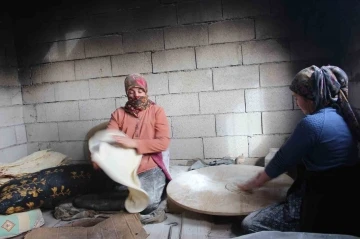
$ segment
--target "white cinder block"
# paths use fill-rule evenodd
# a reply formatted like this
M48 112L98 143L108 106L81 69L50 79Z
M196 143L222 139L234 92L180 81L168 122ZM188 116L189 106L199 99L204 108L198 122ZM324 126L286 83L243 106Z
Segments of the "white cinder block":
M244 0L240 1L236 0L224 0L222 1L223 7L223 16L225 19L238 18L250 17L251 16L265 15L270 13L270 2L267 0Z
M9 67L3 68L5 67L0 67L0 77L1 81L0 82L0 86L20 86L19 78L18 75L18 71L17 67Z
M135 25L134 28L138 29L151 28L155 28L159 27L176 25L177 21L176 6L174 5L167 5L159 6L158 2L152 1L150 6L139 8L134 8L133 13L131 17L133 19L128 19L129 21L133 21ZM140 1L135 1L138 2Z
M66 121L79 120L79 103L76 101L73 101L69 102L61 102L44 104L40 104L36 105L37 118L37 122L51 122Z
M27 143L27 149L28 155L29 155L40 150L39 145L39 143L35 142L37 143Z
M205 91L210 91L213 89L212 82L212 74L211 70L197 70L199 71L181 72L177 72L169 73L169 83L170 93L196 92Z
M9 126L23 124L24 122L23 117L23 113L22 106L11 106L13 107L0 108L0 127L4 127Z
M205 158L214 158L233 157L237 157L242 155L245 157L249 156L248 155L248 141L246 136L230 136L226 137L222 137L204 138L204 144Z
M201 138L190 138L188 139L172 139L170 145L170 157L172 160L177 159L202 159L204 158L203 149L203 143Z
M186 26L181 26L170 28L165 28L164 31L165 45L165 49L177 48L190 46L194 46L207 45L208 43L208 29L207 25L190 25Z
M249 157L265 157L268 153L270 148L280 148L285 142L288 136L289 135L256 135L258 136L254 136L249 139Z
M155 29L157 30L146 30L138 32L124 33L123 43L125 52L137 52L150 51L163 50L164 48L164 39L163 32L162 28L161 30Z
M84 79L97 78L102 77L111 76L111 66L110 57L102 57L100 58L95 58L75 61L75 75L77 80Z
M170 95L156 96L156 103L163 107L167 116L179 116L184 115L199 114L199 102L198 95L196 94L173 94L175 95Z
M191 2L186 2L186 1L178 3L177 7L178 23L182 25L183 24L194 23L199 22L214 21L222 19L222 14L221 1L217 0L208 0L205 2L201 1Z
M252 65L250 66L241 66L233 67L219 68L213 69L214 79L214 90L230 90L234 89L255 88L259 88L259 67L256 65Z
M86 140L86 136L89 131L94 125L92 121L77 121L73 122L59 122L58 124L60 141L77 140Z
M51 142L49 147L55 151L59 152L68 156L74 161L85 160L84 153L84 149L87 145L85 141L77 141L73 142Z
M126 96L125 92L124 81L125 77L114 77L112 78L105 78L89 80L90 96L90 98L94 99L99 98L106 98L115 97Z
M78 59L85 59L84 42L83 40L66 40L68 41L63 41L55 42L51 43L50 48L47 53L46 57L48 58L50 62L63 61L73 60Z
M26 127L27 136L28 142L40 142L53 141L57 141L59 140L58 129L57 123L36 123L34 124L27 124Z
M300 28L296 31L290 31L291 28L289 19L282 18L271 16L260 16L255 18L256 39L278 38L287 37L291 34L295 34L302 35L296 32L301 32Z
M15 129L14 127L6 127L4 128L0 128L0 149L3 148L4 148L17 144Z
M111 114L115 109L115 99L100 99L102 100L97 100L79 101L80 116L80 120L84 120L103 119L109 119L111 115Z
M250 40L255 38L254 24L254 20L250 19L240 19L242 20L227 21L219 22L209 25L209 43L211 44L218 43L233 42Z
M167 94L169 93L169 89L168 76L166 73L162 73L160 74L147 74L143 75L147 82L148 86L148 94L151 95L158 95Z
M95 57L112 55L116 55L121 54L124 52L122 40L122 36L120 35L115 35L113 36L108 36L102 37L92 38L85 40L85 53L86 57Z
M360 83L358 82L349 82L349 100L351 104L354 108L356 108L360 109Z
M236 65L242 64L242 56L241 45L237 43L228 43L226 44L220 44L200 47L196 47L196 54L197 68L219 67L223 66Z
M327 49L318 45L318 46L314 43L310 41L303 41L299 40L301 41L295 41L290 43L291 53L291 60L307 60L317 58L317 59L324 58L332 57L333 56L333 52L331 49Z
M68 82L58 83L54 85L55 89L55 100L57 101L78 100L85 99L89 99L89 82L87 81L77 81L73 82Z
M297 124L304 116L304 114L299 110L295 110L297 111L287 111L267 112L263 112L262 114L263 126L263 133L266 134L275 134L288 133L292 133L295 128Z
M33 105L24 105L23 108L23 113L24 123L32 123L36 122L37 115L36 113L35 106Z
M120 55L111 57L112 70L113 76L124 75L135 73L145 73L152 72L151 54L150 52L147 52L143 53L137 53Z
M262 87L279 86L283 86L290 85L293 79L297 72L298 72L305 67L305 64L301 63L271 63L267 64L261 64L260 67L260 83Z
M288 87L282 87L280 88L270 88L254 89L250 89L245 91L246 103L246 112L259 111L268 111L285 110L293 108L292 101L292 94Z
M172 119L169 117L167 117L168 123L170 129L170 133L168 134L170 134L170 138L174 137L173 136L172 130L173 132L172 127Z
M245 112L244 90L236 90L234 91L230 91L208 92L203 92L199 93L200 103L200 110L202 114L219 113Z
M222 114L216 115L216 128L217 136L224 136L241 135L245 135L247 136L257 134L262 134L261 123L261 112L251 113L227 114Z
M2 106L21 105L22 103L22 99L21 88L19 87L3 87L1 88L0 89L0 107Z
M183 49L180 49L160 51L153 53L152 57L153 61L153 71L156 72L172 71L179 70L189 70L194 69L196 68L195 57L195 52L193 48L187 48Z
M290 52L289 47L287 43L279 40L275 40L269 39L271 40L257 41L253 41L242 44L243 64L252 64L269 62L290 61Z
M128 98L126 97L122 97L120 98L116 98L116 109L120 107L126 106L125 105L128 100Z
M74 69L75 65L73 61L68 61L64 62L59 62L41 65L35 67L31 69L32 74L31 76L33 83L57 82L66 81L71 81L75 80L75 71Z
M213 115L199 115L195 116L189 116L173 117L172 120L172 127L173 137L176 138L186 138L199 137L214 136L216 135L215 130L215 116Z
M19 126L15 126L16 140L17 144L22 144L27 142L26 131L25 125L17 125Z
M18 145L3 149L0 150L0 153L1 163L11 163L26 156L27 156L28 152L27 151L27 145L25 144L21 144L23 145Z
M24 104L40 103L51 102L55 101L55 94L54 85L52 84L41 84L43 85L38 85L26 86L22 88L23 100Z

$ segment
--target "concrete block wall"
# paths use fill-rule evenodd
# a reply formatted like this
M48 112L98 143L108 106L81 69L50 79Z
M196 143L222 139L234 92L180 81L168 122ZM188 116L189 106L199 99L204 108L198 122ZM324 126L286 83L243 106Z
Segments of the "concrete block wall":
M172 0L154 1L98 1L95 6L90 4L82 5L79 11L71 11L71 6L34 19L26 19L18 23L18 39L36 24L33 34L28 34L28 40L20 41L18 45L19 76L21 81L25 121L29 150L37 150L50 147L70 156L75 160L82 160L86 132L94 126L109 119L111 113L126 102L123 80L127 74L137 72L143 74L148 81L150 98L165 109L171 128L171 140L170 155L173 163L200 158L211 160L228 156L235 157L242 155L250 158L265 157L270 147L280 147L303 115L295 105L288 87L295 73L310 64L329 63L329 52L306 41L303 26L294 26L278 8L275 0L262 0L258 1L242 0L182 1Z
M19 83L17 68L16 54L12 30L11 19L7 16L2 16L0 19L0 36L1 34L0 45L0 163L9 163L27 155L27 139L23 116L23 106L20 82Z

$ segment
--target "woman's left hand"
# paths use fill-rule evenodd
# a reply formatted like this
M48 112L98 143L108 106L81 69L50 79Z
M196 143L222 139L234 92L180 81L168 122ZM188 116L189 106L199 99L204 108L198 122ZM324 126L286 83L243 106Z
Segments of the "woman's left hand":
M117 144L118 143L121 147L128 148L137 148L137 141L133 139L131 139L127 137L118 136L114 136L114 138Z

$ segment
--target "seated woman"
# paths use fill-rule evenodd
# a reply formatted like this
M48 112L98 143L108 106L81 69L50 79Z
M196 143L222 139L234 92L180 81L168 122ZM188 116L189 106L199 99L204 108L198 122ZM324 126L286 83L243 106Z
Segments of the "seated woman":
M150 200L148 207L140 214L148 214L157 209L162 200L166 183L171 180L170 175L166 168L162 158L162 152L168 148L170 142L168 122L163 108L148 99L147 90L148 90L147 83L144 77L138 74L131 74L125 78L125 88L128 100L125 106L117 109L112 113L107 128L112 129L120 130L125 133L128 137L116 137L116 141L121 147L135 149L137 153L143 155L138 171L138 175L141 183L141 187L148 193ZM127 187L108 181L112 179L107 178L103 175L99 175L105 179L104 188L112 193L95 196L81 196L74 201L76 206L102 211L107 210L123 210ZM94 168L98 169L97 165L93 163ZM116 194L116 192L126 192L122 194Z
M346 73L336 66L324 66L320 68L312 66L300 71L294 78L290 87L296 100L297 104L306 116L298 124L291 136L279 150L274 157L261 173L244 184L237 186L244 191L250 191L260 187L270 180L286 172L294 166L298 165L298 175L288 192L287 197L285 201L251 213L242 222L242 230L246 233L250 233L267 230L284 231L295 231L324 233L347 234L360 236L360 228L357 223L350 215L360 215L360 202L357 190L357 184L360 180L360 163L357 146L360 139L359 117L354 113L347 99L348 91L348 79Z

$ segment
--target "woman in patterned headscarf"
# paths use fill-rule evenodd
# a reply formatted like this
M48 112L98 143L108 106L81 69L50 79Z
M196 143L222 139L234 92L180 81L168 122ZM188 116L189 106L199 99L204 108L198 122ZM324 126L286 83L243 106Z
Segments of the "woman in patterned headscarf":
M162 152L167 150L170 142L168 121L163 108L157 105L148 98L148 89L146 80L141 74L131 74L126 77L124 82L126 94L128 99L124 107L117 108L111 115L107 128L112 129L120 130L125 133L128 137L116 137L116 142L122 147L135 149L137 153L143 155L137 172L141 183L141 187L149 194L150 202L148 206L141 214L150 216L141 221L160 220L159 216L165 217L165 212L162 210L157 210L164 195L164 190L167 182L171 180L170 175L163 161ZM124 209L124 204L117 203L115 208L108 209L109 203L104 203L106 208L101 208L101 203L94 203L94 199L86 205L87 208L97 210L119 210ZM84 207L84 203L82 203L78 199L78 205ZM98 168L95 163L94 168Z
M294 166L298 165L298 173L295 181L289 190L285 201L249 214L242 222L242 228L245 233L255 232L265 230L288 231L295 231L360 235L360 228L350 215L360 215L360 197L356 195L357 185L360 180L360 163L357 146L360 139L360 133L359 118L352 109L348 101L348 78L345 72L336 66L324 66L320 68L313 65L300 71L294 78L290 87L296 100L297 104L306 116L298 124L293 133L262 172L246 183L238 186L241 190L250 191L260 187L268 181L286 172Z

